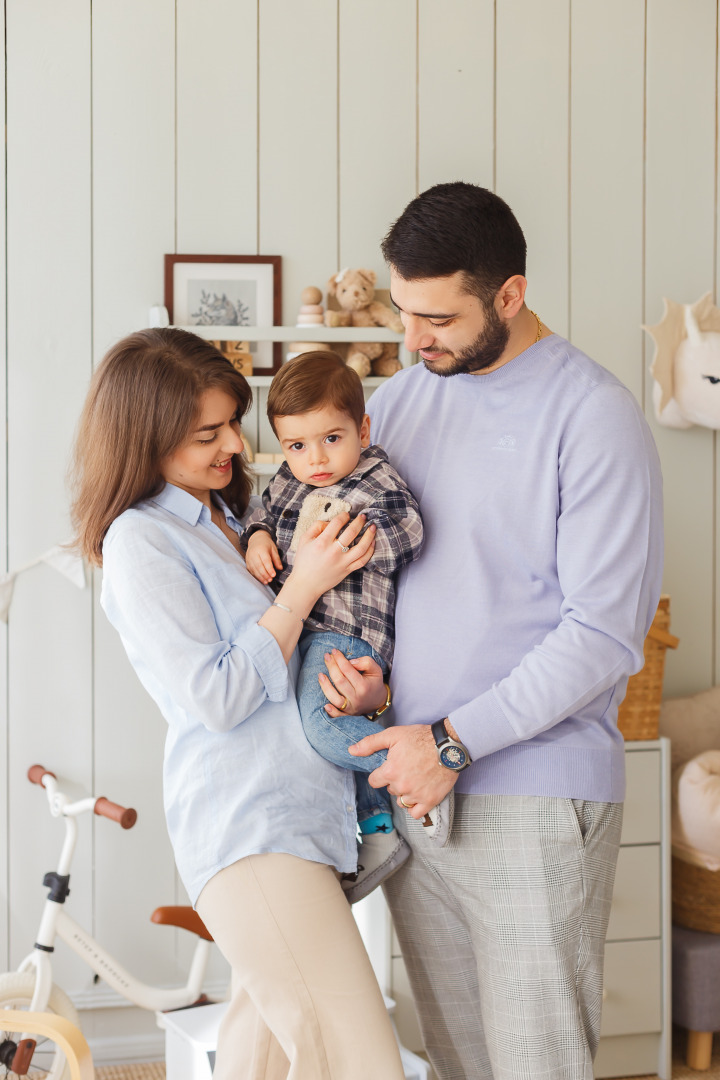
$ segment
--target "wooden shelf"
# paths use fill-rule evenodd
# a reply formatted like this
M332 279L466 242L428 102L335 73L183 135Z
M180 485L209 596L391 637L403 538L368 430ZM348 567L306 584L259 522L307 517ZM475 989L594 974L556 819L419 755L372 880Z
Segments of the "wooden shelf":
M402 344L403 334L394 332L381 327L360 328L348 327L335 328L304 326L276 326L266 327L246 326L194 325L176 327L196 334L204 339L217 340L244 340L278 342L309 341L346 343L351 342L392 342Z
M273 476L280 466L280 463L257 463L253 461L248 465L257 476Z
M273 375L251 375L246 377L248 384L252 387L260 388L264 387L267 388L272 384ZM368 387L377 387L383 384L389 377L370 376L362 380L363 386Z

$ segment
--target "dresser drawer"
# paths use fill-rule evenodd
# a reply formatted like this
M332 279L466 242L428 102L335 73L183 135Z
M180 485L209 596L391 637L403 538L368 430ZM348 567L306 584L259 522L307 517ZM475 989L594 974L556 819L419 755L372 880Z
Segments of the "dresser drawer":
M662 1026L661 961L661 940L657 940L608 943L605 952L605 971L601 1036L609 1036L660 1031Z
M643 751L626 751L627 792L624 809L621 844L659 843L661 834L661 755L658 749Z
M607 937L608 941L659 937L661 932L660 910L661 906L660 897L661 888L660 875L660 845L622 847L619 853L613 899Z

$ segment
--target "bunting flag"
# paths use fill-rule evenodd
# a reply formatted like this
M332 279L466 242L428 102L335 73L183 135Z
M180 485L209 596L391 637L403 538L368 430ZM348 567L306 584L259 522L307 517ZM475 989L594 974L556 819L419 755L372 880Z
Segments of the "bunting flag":
M86 584L85 570L82 557L70 549L61 545L56 545L37 558L27 563L16 570L9 573L0 575L0 621L7 623L16 579L19 574L43 563L51 566L78 588L85 588Z

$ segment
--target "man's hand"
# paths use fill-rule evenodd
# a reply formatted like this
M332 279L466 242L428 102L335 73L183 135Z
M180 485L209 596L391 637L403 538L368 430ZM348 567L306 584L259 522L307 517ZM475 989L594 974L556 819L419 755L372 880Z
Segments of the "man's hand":
M331 716L371 714L385 703L386 695L382 669L369 655L348 660L339 649L332 649L325 657L328 675L321 672L318 677L320 686L329 702L324 709Z
M246 567L253 576L263 584L268 584L276 575L276 570L282 569L283 564L277 547L268 532L263 529L258 529L250 535L246 555Z
M395 796L399 805L406 809L408 804L414 804L408 812L419 821L443 799L454 786L458 774L442 766L439 762L436 744L429 725L407 725L388 728L366 737L348 749L354 756L367 756L381 749L388 749L388 756L385 763L369 775L369 783L373 788L387 787L390 794ZM402 797L406 806L399 802Z

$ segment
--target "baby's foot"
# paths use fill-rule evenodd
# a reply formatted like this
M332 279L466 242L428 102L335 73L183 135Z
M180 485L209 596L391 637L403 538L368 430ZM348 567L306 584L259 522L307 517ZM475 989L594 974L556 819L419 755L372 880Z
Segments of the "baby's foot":
M365 897L400 868L410 854L410 848L397 831L387 832L375 832L363 835L362 841L358 843L358 873L344 875L341 884L348 901L352 904Z

